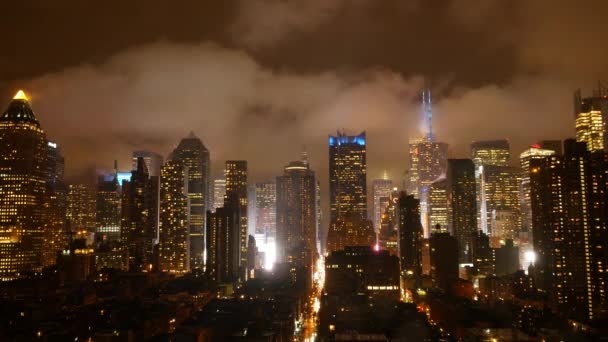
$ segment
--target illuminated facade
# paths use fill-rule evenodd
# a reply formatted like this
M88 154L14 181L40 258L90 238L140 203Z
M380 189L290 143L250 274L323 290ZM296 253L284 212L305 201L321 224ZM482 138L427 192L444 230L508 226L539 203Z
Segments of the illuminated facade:
M169 161L161 168L160 183L159 240L159 266L161 271L172 273L183 274L190 270L189 226L188 185L188 170L181 161Z
M477 207L478 211L477 216L478 229L482 230L485 233L489 233L490 229L489 227L490 223L487 216L491 215L487 206L487 202L484 196L484 174L483 176L484 166L495 166L508 167L510 163L510 149L508 140L492 140L490 141L476 141L471 144L471 157L475 166L476 190Z
M597 151L608 150L608 97L604 89L600 88L598 92L593 97L585 98L581 98L580 89L575 94L575 119L576 141L581 142L585 142L589 151Z
M528 233L532 231L532 217L530 179L530 161L536 159L543 159L548 156L556 154L554 150L544 149L538 144L535 144L520 154L520 162L522 170L521 178L520 197L522 220L522 231L528 232Z
M398 207L400 194L397 190L397 188L393 188L388 197L383 197L380 201L385 209L383 211L381 218L381 227L378 236L378 247L383 250L388 250L391 255L399 256L399 211Z
M568 317L584 321L594 319L606 303L606 264L608 260L605 249L608 236L606 214L608 210L606 203L608 168L608 155L601 151L590 153L584 143L566 140L564 144L564 157L551 156L531 161L530 165L531 179L531 195L536 273L540 287L549 293L550 302L554 309Z
M428 216L429 214L428 204L429 190L431 184L445 175L447 166L448 147L447 143L437 142L435 136L432 131L432 103L430 90L426 89L422 92L422 110L424 115L425 129L425 134L424 138L413 140L409 142L409 167L407 192L420 200L421 212L421 219L423 227L424 236L428 238L431 230Z
M276 201L277 237L276 242L278 249L278 261L283 262L289 262L297 265L311 268L315 263L317 251L316 230L316 184L314 172L309 168L308 164L300 161L294 161L285 166L283 175L276 178Z
M458 241L459 255L459 263L470 263L472 259L470 250L472 246L473 233L477 232L476 211L475 176L474 165L471 159L448 159L447 180L448 210L448 229Z
M400 292L399 261L397 257L391 255L386 251L374 251L370 246L361 246L359 247L347 247L343 250L336 251L329 254L325 262L325 283L324 292L330 296L335 295L345 296L350 295L365 294L364 297L373 301L387 299L395 301L399 300Z
M66 222L67 190L64 181L64 159L60 152L58 145L52 141L47 141L47 182L44 205L45 211L43 262L43 267L55 265L57 260L57 253L62 250L67 246Z
M187 137L182 139L178 145L173 151L170 158L175 161L182 161L185 166L188 170L188 176L189 218L190 230L189 228L190 240L190 264L191 268L202 268L204 264L205 235L205 214L207 206L211 205L209 190L210 178L210 157L209 152L200 139L191 132Z
M382 179L377 179L373 180L372 184L373 202L373 218L374 230L380 231L381 221L382 212L387 208L381 204L381 198L388 198L392 190L393 186L392 180L389 180L386 173Z
M238 205L239 247L239 265L241 269L241 276L246 278L245 270L247 262L248 222L248 218L247 213L248 205L247 201L248 197L247 188L247 161L241 160L227 160L225 169L226 189L226 201L231 202L231 207L235 207L234 200Z
M219 179L215 179L213 182L213 211L214 211L218 208L223 207L226 193L226 183L225 179L221 178Z
M487 223L487 231L491 236L503 239L517 239L521 226L520 192L521 174L519 169L505 166L485 165L480 166L481 174L482 211L485 211L485 217L483 217Z
M264 243L257 245L257 247L264 255L265 260L264 265L270 267L274 262L275 251L269 250L275 246L267 243L269 237L274 239L276 235L277 219L277 191L276 182L272 181L266 181L268 182L257 183L255 186L255 212L256 244L257 244L260 236L264 236ZM250 216L248 219L251 220Z
M96 196L94 188L85 184L71 184L68 186L67 199L67 205L66 218L69 229L73 232L82 232L80 231L94 232L96 223Z
M509 142L506 140L493 140L491 141L476 141L471 144L471 157L476 168L482 165L509 166L510 162L510 151Z
M114 176L109 180L102 176L98 178L97 188L96 209L96 235L99 240L120 240L121 208L121 199L120 190L117 178Z
M158 177L150 177L143 158L138 158L138 162L137 169L132 171L131 181L124 180L122 184L121 215L121 240L128 258L129 271L140 271L149 268L152 263L153 249L154 242L158 236L158 224L156 208L158 208Z
M20 90L0 118L0 276L0 280L4 281L18 278L28 271L40 270L42 265L44 214L44 199L47 177L47 155L45 135L33 112L25 95Z
M447 185L447 181L444 177L430 184L428 198L428 220L431 233L444 232L448 232L448 208ZM439 226L439 230L435 229Z
M342 215L353 214L363 220L367 220L367 191L366 176L367 172L366 153L366 136L364 132L356 136L348 136L342 133L338 132L337 136L329 136L330 205L330 221L334 222Z
M369 220L361 220L360 216L355 213L342 214L337 220L330 222L326 247L327 252L339 251L343 249L347 246L373 246L376 239L376 234L374 231L372 222Z

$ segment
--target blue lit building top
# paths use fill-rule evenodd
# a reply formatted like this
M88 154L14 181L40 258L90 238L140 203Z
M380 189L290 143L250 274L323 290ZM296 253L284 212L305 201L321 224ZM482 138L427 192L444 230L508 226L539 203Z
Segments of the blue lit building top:
M131 181L132 173L130 172L118 172L117 174L117 178L118 184L122 184L123 180Z
M366 135L365 131L355 136L349 136L342 133L338 132L337 136L329 136L329 146L336 146L352 144L356 144L362 146L366 146Z

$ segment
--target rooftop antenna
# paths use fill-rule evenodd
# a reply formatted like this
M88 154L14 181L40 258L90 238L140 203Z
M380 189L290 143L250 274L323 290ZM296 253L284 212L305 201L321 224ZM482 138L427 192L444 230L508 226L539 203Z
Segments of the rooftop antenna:
M308 160L308 154L306 149L306 145L303 145L303 149L301 153L301 161L306 165L308 165L309 161Z

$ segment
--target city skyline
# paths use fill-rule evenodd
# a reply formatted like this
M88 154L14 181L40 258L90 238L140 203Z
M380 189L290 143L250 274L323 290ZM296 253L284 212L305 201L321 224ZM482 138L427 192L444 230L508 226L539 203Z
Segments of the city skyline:
M514 151L521 151L537 138L562 140L572 135L571 96L575 88L583 87L583 94L590 94L598 79L607 80L608 66L597 58L606 48L593 45L593 51L575 58L571 48L567 56L553 52L561 42L562 22L594 17L606 4L594 0L594 5L564 11L562 7L519 2L508 9L496 2L482 6L478 20L469 21L467 9L451 6L444 10L423 2L410 7L393 0L374 5L366 1L348 7L343 0L331 6L312 0L292 17L287 14L299 6L268 0L258 7L234 0L223 4L191 4L194 8L186 18L213 17L194 27L180 24L156 26L142 18L133 19L142 24L127 28L106 10L96 11L105 29L86 26L82 32L51 27L34 34L35 26L9 35L11 42L30 54L8 57L0 83L0 93L11 95L22 87L29 93L49 136L53 136L70 162L66 175L69 182L95 181L95 168L111 169L116 158L123 169L127 167L132 150L147 149L166 156L183 136L193 129L213 153L213 160L243 159L245 154L255 155L256 160L250 160L252 181L268 180L306 144L312 163L326 182L320 161L326 160L323 137L341 127L352 133L366 129L370 142L370 175L377 179L386 168L393 180L407 167L403 158L384 165L380 162L398 155L401 147L419 134L419 91L425 80L432 84L435 114L433 131L454 149L451 158L465 157L470 141L497 138L509 138ZM51 12L19 3L5 4L7 13L26 13L33 18L44 16L75 25L87 16L65 14L84 11L87 6L61 11L65 3L58 2ZM179 10L169 6L140 8L157 22L174 19L167 15ZM53 33L66 35L78 43L102 48L75 49L73 44L44 38ZM285 32L269 34L267 44L252 44L270 31L264 22L285 24ZM224 139L227 130L255 139L258 147ZM470 128L486 117L500 121L483 133ZM570 24L567 37L589 37L584 25ZM52 49L55 58L34 60L32 49ZM503 39L490 39L483 24L491 21L492 32L507 36ZM296 96L309 88L317 89L309 95L310 106ZM149 123L134 132L125 128L141 119ZM458 37L448 45L431 43L447 35ZM332 46L336 41L347 45L353 53L345 54ZM275 138L264 133L273 126L286 132ZM542 8L543 22L517 13L536 13ZM81 127L83 132L68 135L62 132L63 127ZM264 146L281 146L273 156L262 153ZM302 51L315 51L316 59L302 58ZM442 23L429 29L417 24L430 21ZM314 40L320 33L327 37L326 45ZM293 146L275 144L289 136ZM212 175L220 175L222 165L215 164ZM500 21L488 20L498 13L505 14ZM478 42L486 43L492 48L476 49ZM235 35L243 24L248 34ZM457 58L442 58L444 49ZM269 80L258 85L255 80L258 76ZM169 80L163 86L156 82L161 77ZM415 48L426 41L432 48ZM554 122L550 127L541 124L549 118ZM368 113L373 111L375 119L370 125ZM0 101L1 107L7 105L8 95ZM89 148L99 150L94 159ZM239 78L233 89L228 82ZM507 33L505 27L521 27ZM386 41L386 46L378 46L377 41ZM369 33L350 36L348 32ZM580 39L568 40L575 46ZM93 39L80 39L85 33ZM121 41L107 38L121 36ZM526 128L528 122L537 129Z
M608 49L605 43L607 1L595 0L573 3L557 0L446 0L259 0L187 1L176 4L160 1L57 2L13 2L2 5L6 53L0 59L0 242L0 338L7 341L232 341L573 341L602 340L608 337Z

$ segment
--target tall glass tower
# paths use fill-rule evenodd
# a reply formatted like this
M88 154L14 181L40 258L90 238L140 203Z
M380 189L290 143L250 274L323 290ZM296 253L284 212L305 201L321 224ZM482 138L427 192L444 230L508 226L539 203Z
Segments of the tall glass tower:
M7 109L0 118L0 258L0 280L5 281L18 278L28 271L42 269L44 200L47 177L47 149L45 135L30 106L28 99L23 92L19 91L12 100Z
M190 266L192 269L197 268L203 268L204 263L205 225L205 214L206 210L211 204L209 197L210 171L209 173L210 161L209 152L200 139L191 132L186 138L182 139L171 155L171 159L175 161L181 161L187 169L188 177L188 189L190 225L189 230L190 244Z
M338 132L336 136L329 136L329 157L330 201L330 220L335 221L338 217L343 215L352 214L364 221L367 220L367 193L366 176L367 172L366 155L366 136L364 132L356 136L349 136L343 133Z

